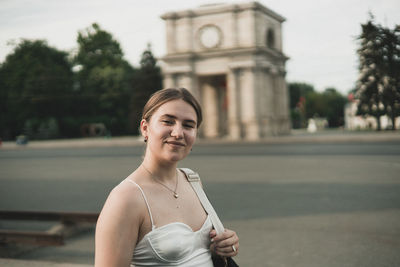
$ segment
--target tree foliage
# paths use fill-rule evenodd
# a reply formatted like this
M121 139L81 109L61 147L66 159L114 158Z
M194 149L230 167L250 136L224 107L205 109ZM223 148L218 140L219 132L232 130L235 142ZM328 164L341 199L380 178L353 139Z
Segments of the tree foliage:
M385 114L390 116L392 120L393 130L395 126L395 118L400 114L400 27L396 26L394 30L387 28L375 23L372 14L370 18L365 24L361 24L362 31L359 37L360 46L357 52L359 56L359 67L360 75L357 84L357 91L356 95L359 100L358 114L366 114L374 116L377 121L378 130L381 130L380 117Z
M385 104L387 115L391 118L392 122L392 128L394 131L396 124L396 117L400 115L400 24L392 30L383 27L382 31L384 47L383 62L382 66L384 75L383 82L383 101Z
M298 106L299 102L301 99L301 97L305 97L308 94L315 91L314 86L310 84L306 83L303 83L295 82L293 83L289 83L288 88L289 86L290 96L290 108L296 108L294 107Z
M7 56L5 61L0 68L1 85L0 83L1 105L0 134L6 139L14 138L16 135L24 133L29 134L35 138L43 138L56 137L58 133L59 124L65 114L69 112L71 107L68 99L72 86L72 76L71 65L67 58L67 53L58 50L48 46L46 42L41 40L32 41L28 40L22 40L15 48L13 52Z
M20 134L25 134L34 139L43 138L74 137L81 136L81 127L93 123L104 124L113 135L137 134L142 109L149 96L157 90L161 89L161 72L156 59L152 54L150 46L144 51L140 63L140 68L135 69L125 59L119 43L112 35L104 30L97 24L93 24L88 28L79 32L77 40L78 48L74 55L49 47L45 41L39 40L35 41L23 40L6 59L0 66L0 137L5 140L13 139Z
M329 127L339 127L344 125L344 109L346 102L346 98L342 95L334 88L326 88L324 92L320 93L316 92L311 92L308 96L306 108L307 112L307 118L310 118L314 116L323 117L327 119Z
M141 57L140 64L140 69L136 74L134 79L135 81L135 89L131 97L131 119L132 131L137 131L140 122L142 110L146 102L153 93L162 88L162 76L160 67L157 65L157 61L153 54L151 50L151 46L149 44L147 48L143 53Z
M306 127L307 120L306 109L306 97L312 92L314 92L314 88L313 85L305 83L294 82L288 84L290 100L291 119L293 128L302 128Z
M293 128L302 128L306 127L307 120L316 117L325 117L328 121L329 127L341 127L344 123L344 107L347 99L339 93L335 88L326 88L324 92L320 93L315 91L312 85L305 83L289 83L290 100L290 104Z
M80 70L77 73L77 92L82 102L80 106L79 115L81 118L81 123L104 123L111 132L120 134L127 133L129 106L129 99L132 92L134 90L132 80L135 70L123 57L123 53L119 43L113 38L111 34L100 28L98 24L94 23L90 27L83 31L79 32L77 40L78 44L78 52L75 58L74 62Z

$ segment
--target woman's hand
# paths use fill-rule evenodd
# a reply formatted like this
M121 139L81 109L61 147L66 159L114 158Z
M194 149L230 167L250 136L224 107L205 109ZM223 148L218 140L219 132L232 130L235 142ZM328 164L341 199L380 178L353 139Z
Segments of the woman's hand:
M210 232L211 243L210 250L214 253L220 256L225 257L232 257L237 255L238 254L239 246L239 238L235 232L231 230L227 229L225 229L225 231L221 234L217 235L215 229Z

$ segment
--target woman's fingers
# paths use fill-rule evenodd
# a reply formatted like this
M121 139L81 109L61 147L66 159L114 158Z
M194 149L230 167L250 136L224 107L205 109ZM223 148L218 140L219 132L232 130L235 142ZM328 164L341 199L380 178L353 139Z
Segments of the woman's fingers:
M234 236L231 236L225 239L218 241L216 241L217 247L222 247L220 248L227 247L231 247L231 246L236 244L237 242L238 244L239 239L236 235L232 235Z
M224 252L235 252L236 249L236 252L239 248L239 242L232 242L228 245L221 246L221 245L217 243L218 244L215 244L216 249Z
M236 247L235 248L235 251L231 245L231 247L227 247L223 248L216 247L215 252L217 254L224 257L233 257L237 255L238 253L239 246L238 244L232 246Z
M227 230L223 233L214 237L212 240L213 244L212 243L212 248L218 255L226 257L230 257L234 256L238 254L239 246L239 239L235 232L228 229L225 229Z
M220 234L215 236L212 240L212 242L219 242L221 241L229 238L236 235L236 233L234 231L227 229L226 228L224 232ZM211 233L215 232L216 234L215 230L213 230L209 233Z
M216 234L217 235L215 230L214 229L210 231L210 237L212 240L215 236L216 238Z

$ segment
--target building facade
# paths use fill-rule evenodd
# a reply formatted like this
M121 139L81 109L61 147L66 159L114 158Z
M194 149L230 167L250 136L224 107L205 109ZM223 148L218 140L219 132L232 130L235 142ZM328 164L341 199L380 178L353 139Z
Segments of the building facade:
M282 23L286 19L256 1L242 4L219 4L203 6L195 9L167 13L162 16L166 24L166 33L167 53L162 59L162 68L165 88L172 87L184 87L191 91L199 100L204 110L204 122L200 130L200 135L207 138L226 137L233 139L246 139L253 140L272 135L287 134L290 130L288 92L285 80L285 63L288 58L282 53Z

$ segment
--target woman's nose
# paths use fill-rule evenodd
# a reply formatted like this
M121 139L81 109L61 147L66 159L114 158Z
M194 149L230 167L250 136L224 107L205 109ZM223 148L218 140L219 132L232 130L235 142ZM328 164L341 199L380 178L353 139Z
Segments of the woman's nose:
M176 123L172 130L171 135L172 136L179 139L182 138L183 138L183 129L181 125L177 124Z

